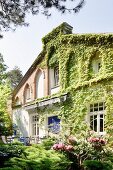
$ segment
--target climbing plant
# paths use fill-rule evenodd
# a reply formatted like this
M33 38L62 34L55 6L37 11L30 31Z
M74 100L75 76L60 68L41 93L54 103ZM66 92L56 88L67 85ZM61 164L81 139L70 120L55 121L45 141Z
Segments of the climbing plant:
M105 130L108 135L109 133L109 141L112 140L113 128L112 124L113 120L112 111L113 113L113 87L112 79L113 73L113 34L84 34L80 35L74 34L64 34L60 31L57 30L62 28L65 25L61 25L61 27L44 37L43 40L44 46L47 54L46 57L46 63L49 68L54 67L57 62L59 64L60 76L60 85L61 87L60 92L61 94L65 92L69 93L69 97L66 102L63 102L60 107L60 112L59 114L62 120L62 131L78 135L80 137L85 136L86 132L90 129L87 119L88 115L89 104L97 102L104 101L106 106L105 117ZM101 68L98 73L94 73L92 67L92 61L96 59L97 55L101 60Z

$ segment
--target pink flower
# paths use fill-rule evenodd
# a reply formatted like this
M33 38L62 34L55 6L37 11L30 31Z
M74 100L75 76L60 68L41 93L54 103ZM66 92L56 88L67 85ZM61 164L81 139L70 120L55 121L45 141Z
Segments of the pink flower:
M58 145L58 149L63 150L65 146L63 143L59 143Z
M58 143L60 144L54 144L52 148L55 150L64 150L65 146L63 143Z
M72 151L74 149L72 145L67 145L66 147L65 145L65 150L68 151Z
M55 150L58 150L58 144L54 144L52 148Z
M99 138L95 138L91 137L88 139L88 142L92 143L95 142L99 142Z

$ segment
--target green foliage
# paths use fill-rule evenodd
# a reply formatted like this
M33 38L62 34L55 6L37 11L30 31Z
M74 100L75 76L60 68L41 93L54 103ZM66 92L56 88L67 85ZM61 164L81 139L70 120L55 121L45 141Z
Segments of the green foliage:
M0 145L0 158L1 162L0 167L4 167L5 166L5 162L11 158L14 157L25 157L24 151L24 147L20 144L21 145L17 144L19 145L14 144L12 145Z
M77 13L83 6L85 1L83 0L79 0L77 4L75 5L72 4L72 9L70 9L70 5L68 7L68 0L63 1L61 0L54 1L52 0L39 0L41 1L30 0L32 1L26 0L17 1L13 0L10 1L8 0L4 1L1 1L1 5L0 20L0 29L2 32L5 28L5 30L13 29L17 26L27 25L29 24L25 22L26 14L30 12L34 15L38 14L39 12L44 15L49 16L51 15L51 10L49 9L53 8L58 9L56 10L62 13L65 13L67 10L69 13L72 12ZM71 3L71 0L70 0L70 4Z
M85 160L83 164L85 168L85 170L112 170L113 169L113 165L109 162L103 162L95 160L86 160L86 162Z
M65 170L70 165L70 161L61 153L57 153L53 150L48 150L48 147L47 150L43 146L42 144L35 145L27 147L28 146L14 145L16 144L12 145L3 146L3 149L0 151L4 151L5 154L8 155L8 159L5 158L4 164L0 165L3 167L6 167L11 168L25 170L45 170ZM45 146L47 146L46 141L44 142ZM47 142L48 144L48 141Z
M6 78L6 72L7 66L5 65L3 57L1 53L0 54L0 84L3 83Z
M50 137L42 141L41 145L44 149L49 150L50 150L53 145L56 141L56 140L57 139L53 138Z
M12 132L12 124L10 116L7 109L7 102L11 92L10 88L8 83L4 83L6 84L1 84L0 87L0 136L2 135L6 135L6 136L11 134Z
M78 139L79 138L86 135L86 131L89 130L89 125L86 120L86 117L88 113L89 104L101 101L106 101L105 124L105 130L109 136L109 141L112 142L113 126L111 126L113 119L112 115L113 109L112 105L113 97L112 93L113 89L112 87L113 85L112 81L113 71L113 34L84 34L80 35L72 34L63 35L62 29L63 28L59 27L49 34L42 39L45 45L44 48L47 54L46 57L46 65L51 68L55 67L56 63L59 65L60 77L60 94L65 92L69 93L69 97L66 102L65 102L60 105L60 109L59 114L62 120L62 127L63 133L70 133L78 135ZM93 61L98 60L99 58L101 61L101 67L100 69L96 74L93 70ZM54 40L54 35L56 37Z
M46 36L43 39L44 49L45 55L44 62L40 63L39 67L44 68L48 67L53 69L57 65L59 65L60 91L56 96L60 96L65 93L68 93L68 97L67 101L60 103L58 107L59 107L58 114L55 109L47 108L38 111L43 115L48 111L49 115L53 112L59 115L62 121L62 131L64 136L67 134L75 134L79 137L77 138L86 137L86 131L90 130L89 123L86 119L88 116L89 109L89 105L96 102L105 101L106 108L104 121L105 125L105 130L107 133L109 141L113 147L113 125L112 127L113 118L112 114L113 110L113 84L112 80L113 74L113 34L80 34L82 35L74 34L69 34L70 32L64 35L64 31L67 25L64 23L58 27ZM97 60L100 59L101 63L101 68L96 74L93 69L93 61ZM51 96L47 96L47 98L51 98ZM35 101L39 102L40 100Z
M14 68L14 69L7 72L7 78L11 85L11 89L17 88L15 87L18 85L22 78L23 77L22 72L16 65Z

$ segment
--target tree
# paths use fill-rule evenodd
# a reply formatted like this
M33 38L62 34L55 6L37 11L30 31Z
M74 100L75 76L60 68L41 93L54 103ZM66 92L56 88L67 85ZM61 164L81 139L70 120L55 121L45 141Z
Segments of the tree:
M22 78L23 77L22 72L18 66L15 66L14 69L13 69L8 72L7 73L7 77L10 83L11 87L11 89L13 89L18 85Z
M0 0L0 31L7 30L11 28L15 28L19 25L19 26L26 25L28 24L25 21L26 14L30 12L34 15L39 13L39 12L47 16L51 16L50 9L54 7L54 8L58 10L59 12L64 13L67 11L71 12L72 10L75 14L76 13L83 7L85 0L78 0L75 5L74 7L70 8L66 5L68 1L69 1L73 2L77 0ZM13 27L12 26L13 24Z
M0 84L0 136L4 135L6 136L11 134L12 130L12 125L10 116L7 109L7 102L8 98L10 95L11 91L9 86L8 83L2 83L4 84Z
M3 83L4 79L5 81L6 75L6 71L7 67L4 62L3 56L2 56L0 52L0 84Z

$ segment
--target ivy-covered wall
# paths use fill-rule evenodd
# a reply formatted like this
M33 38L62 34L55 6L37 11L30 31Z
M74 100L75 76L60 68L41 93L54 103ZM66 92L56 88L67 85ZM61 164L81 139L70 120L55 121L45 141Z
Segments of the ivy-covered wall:
M89 128L88 118L89 106L91 103L95 103L99 102L104 101L106 106L105 117L105 130L112 142L113 130L113 72L113 34L84 34L80 35L76 34L65 34L61 31L57 31L66 26L65 24L60 26L57 30L55 30L50 34L43 38L44 50L46 51L46 55L44 61L42 65L44 67L54 67L56 64L59 65L60 77L60 84L61 88L60 93L61 94L65 92L69 93L69 97L68 100L60 105L60 111L59 116L61 117L63 126L62 130L66 131L67 128L70 132L79 136L84 136ZM98 73L95 74L92 68L92 61L98 57L101 61L101 67ZM69 33L71 32L66 32Z

